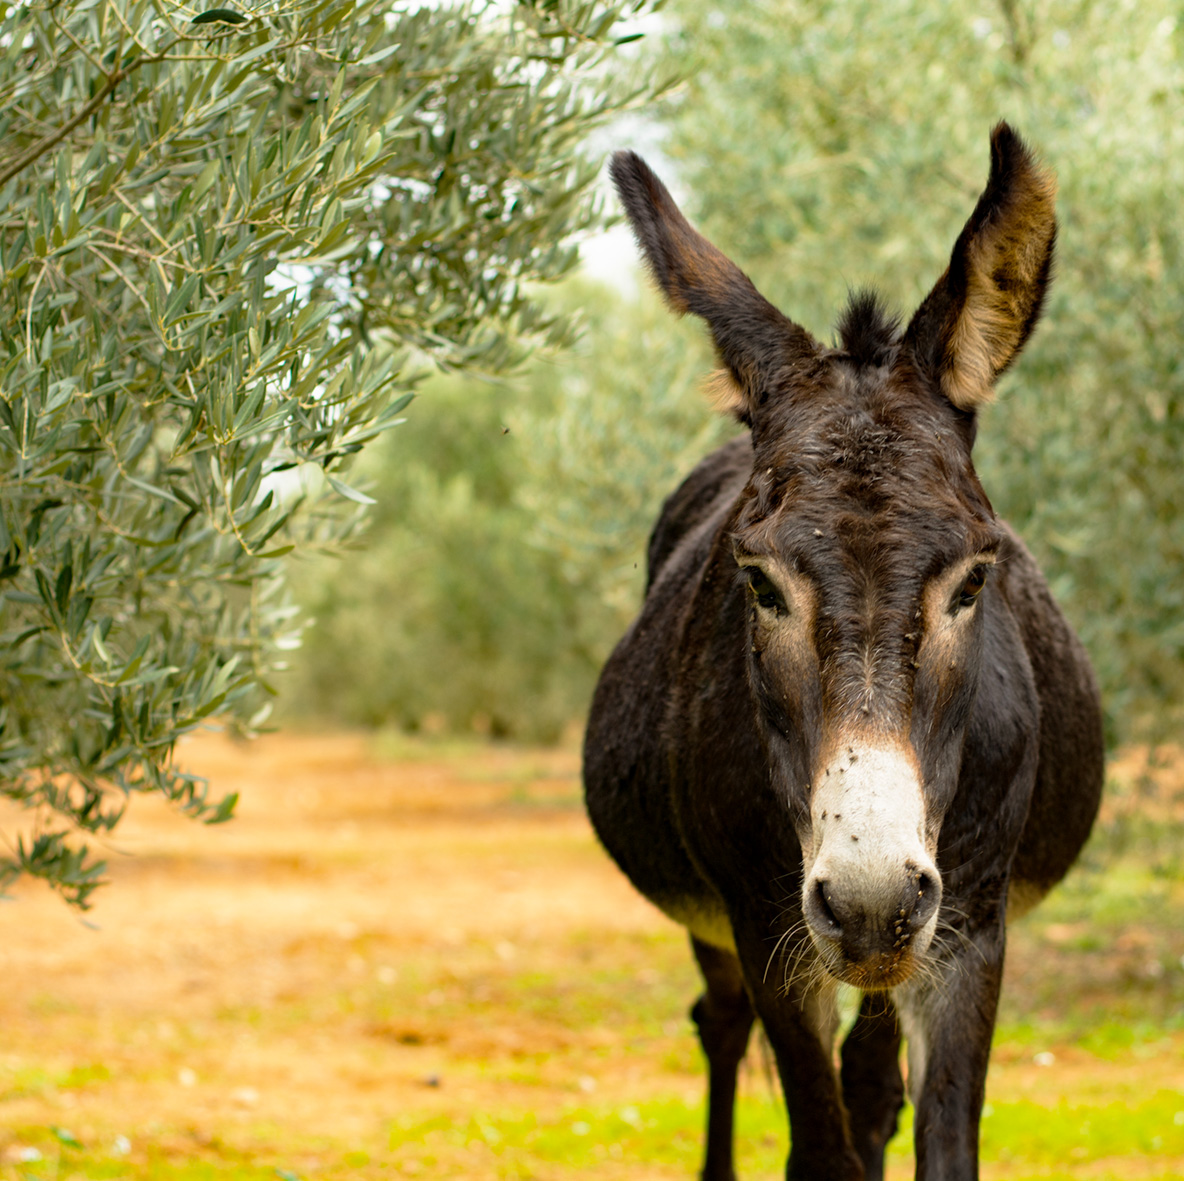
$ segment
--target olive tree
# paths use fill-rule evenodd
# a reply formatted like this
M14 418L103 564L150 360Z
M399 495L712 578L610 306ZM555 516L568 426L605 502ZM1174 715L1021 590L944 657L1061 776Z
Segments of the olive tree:
M208 823L226 819L234 805L175 762L176 739L216 715L257 726L296 628L284 591L284 556L294 548L331 544L349 536L369 498L350 481L351 457L399 420L426 365L494 373L514 365L532 343L564 339L565 322L540 310L528 284L558 278L574 263L574 239L599 213L580 142L590 127L638 97L606 63L646 0L524 0L513 6L461 2L428 7L388 0L272 0L221 8L166 0L0 0L0 796L9 801L0 888L23 873L42 878L82 906L103 874L84 840L117 824L131 792L156 791Z
M478 386L465 374L436 378L423 387L414 420L382 440L360 460L380 504L371 513L363 551L346 562L316 558L293 571L293 592L316 619L281 686L280 716L327 719L338 724L478 732L520 740L553 741L583 716L602 664L636 612L644 584L644 541L665 495L698 458L735 428L707 409L701 380L712 364L710 347L695 324L674 325L655 294L636 297L571 279L554 291L554 308L580 313L581 339L558 358L540 356L511 382Z

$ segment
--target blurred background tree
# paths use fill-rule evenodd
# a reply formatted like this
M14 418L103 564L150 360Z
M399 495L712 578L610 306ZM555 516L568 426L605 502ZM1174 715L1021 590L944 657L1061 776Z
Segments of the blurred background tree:
M575 261L574 236L596 222L595 169L578 151L589 130L647 92L606 65L617 44L636 38L618 22L651 6L647 0L521 0L519 4L309 0L212 8L159 0L75 0L46 4L0 2L0 640L0 796L18 806L0 862L0 888L22 873L37 875L83 906L102 872L78 836L112 829L131 791L157 791L209 822L225 819L234 801L211 802L205 785L173 762L175 740L215 714L258 725L273 693L272 677L298 629L283 591L283 556L296 547L341 543L370 499L350 482L351 457L397 421L426 365L493 374L515 366L533 344L566 340L564 318L544 309L524 284L560 277Z
M695 325L672 326L668 312L649 299L640 303L586 282L567 283L553 306L566 317L583 316L584 336L569 354L536 360L521 379L493 384L462 377L437 378L424 385L412 420L366 453L359 464L378 503L358 553L295 565L295 592L315 620L283 683L285 715L358 725L391 725L413 731L466 731L550 742L581 720L601 665L638 604L644 580L643 542L661 499L688 468L730 429L705 411L699 385L711 362L710 349Z
M908 315L936 279L987 175L987 133L1001 117L1014 122L1060 177L1060 262L1044 322L983 418L976 460L996 507L1022 530L1091 651L1105 690L1112 740L1173 734L1184 702L1184 374L1179 345L1184 268L1179 200L1184 188L1184 30L1169 0L1099 6L1078 0L988 0L964 6L911 0L679 0L665 10L666 34L646 41L656 66L685 80L663 104L648 108L645 136L662 144L653 161L684 197L688 213L780 306L825 340L849 287L871 282ZM301 661L293 702L327 721L488 727L525 737L551 734L582 714L598 666L637 608L646 533L664 494L721 433L695 385L711 364L695 326L676 324L651 296L584 290L568 301L586 309L586 336L571 366L535 365L527 386L489 402L487 390L457 383L422 402L415 446L401 433L376 454L382 510L367 561L374 592L364 591L355 565L304 574L302 585L320 620ZM415 518L441 527L410 530L395 522ZM613 146L631 146L628 127Z

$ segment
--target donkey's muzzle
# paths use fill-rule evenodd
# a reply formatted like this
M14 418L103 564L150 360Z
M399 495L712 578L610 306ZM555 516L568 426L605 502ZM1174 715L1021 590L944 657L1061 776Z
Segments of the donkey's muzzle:
M839 743L816 777L811 800L811 828L803 847L809 849L802 899L803 909L813 942L826 968L840 979L865 989L894 987L909 976L933 938L941 896L940 876L924 838L927 828L926 801L915 755L906 741L877 743L853 741Z
M941 882L934 873L910 865L897 881L895 892L881 882L874 896L839 880L814 879L803 898L805 916L813 939L830 973L864 990L889 988L903 982L914 970L917 955L925 950L932 936L932 921L941 902Z

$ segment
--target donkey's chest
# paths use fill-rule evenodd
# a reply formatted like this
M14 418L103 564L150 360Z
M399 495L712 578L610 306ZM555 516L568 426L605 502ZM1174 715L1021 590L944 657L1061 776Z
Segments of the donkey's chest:
M708 893L699 895L668 899L658 905L672 919L684 927L693 936L700 941L721 949L736 953L736 944L730 918L722 900Z

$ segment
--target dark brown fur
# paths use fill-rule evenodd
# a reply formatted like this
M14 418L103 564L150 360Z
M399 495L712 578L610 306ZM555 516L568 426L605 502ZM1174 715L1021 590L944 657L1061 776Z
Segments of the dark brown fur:
M652 273L675 311L700 314L713 332L730 410L752 430L705 459L668 501L649 541L649 586L641 614L606 665L593 704L584 751L588 810L603 842L640 891L690 927L707 990L693 1011L709 1064L710 1098L704 1178L732 1179L732 1108L736 1071L754 1016L762 1021L777 1060L792 1128L789 1178L853 1181L878 1179L902 1098L899 1017L909 1024L919 1178L977 1177L977 1131L1001 973L1008 899L1032 902L1064 875L1088 834L1101 793L1102 743L1097 690L1087 661L1020 540L995 515L971 461L976 407L1033 330L1049 278L1055 234L1051 179L1003 123L992 133L991 176L941 279L903 332L872 295L856 294L839 324L839 346L826 349L761 297L746 276L688 224L653 173L633 154L617 153L612 172ZM869 989L836 1071L826 1033L827 969L805 927L821 920L803 907L804 846L813 840L811 810L820 771L852 734L895 744L917 775L940 884L918 873L924 903L903 903L894 933L839 893L820 906L842 929L850 977ZM926 914L939 923L927 951L912 953L907 942ZM981 593L966 601L963 573L993 561ZM749 589L754 565L779 580L773 589Z

